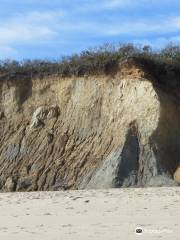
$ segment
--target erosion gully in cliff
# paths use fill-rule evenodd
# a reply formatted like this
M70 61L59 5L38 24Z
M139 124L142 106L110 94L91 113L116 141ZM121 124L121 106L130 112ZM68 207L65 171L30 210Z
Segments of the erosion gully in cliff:
M113 75L61 78L52 75L43 79L7 81L1 81L0 86L0 164L0 191L26 191L73 189L148 186L166 186L177 185L180 180L180 114L178 98L167 93L163 88L156 86L146 72L136 66L127 64Z

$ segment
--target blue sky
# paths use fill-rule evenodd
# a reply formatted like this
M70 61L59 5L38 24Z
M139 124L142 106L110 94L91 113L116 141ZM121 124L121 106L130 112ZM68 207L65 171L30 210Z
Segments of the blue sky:
M170 41L180 44L180 0L40 0L0 0L0 59L12 58L20 60L30 58L43 58L56 59L63 55L68 55L79 52L82 50L105 43L131 42L139 44L151 44L155 49L165 45Z

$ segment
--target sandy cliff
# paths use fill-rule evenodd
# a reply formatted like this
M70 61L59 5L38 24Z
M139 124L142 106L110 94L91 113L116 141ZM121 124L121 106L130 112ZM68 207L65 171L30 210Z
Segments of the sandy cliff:
M125 64L116 74L112 75L63 78L52 76L42 79L7 81L0 81L0 191L21 191L73 189L118 187L129 186L150 186L175 185L180 179L178 171L180 164L180 111L178 98L167 93L159 87L154 85L152 79L141 69L136 66Z

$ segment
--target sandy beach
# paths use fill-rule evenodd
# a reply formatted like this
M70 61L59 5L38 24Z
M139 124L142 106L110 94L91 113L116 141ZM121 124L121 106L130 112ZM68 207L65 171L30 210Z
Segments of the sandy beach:
M5 240L25 240L80 240L101 240L105 239L109 240L124 239L160 239L167 240L171 239L176 240L180 239L180 188L160 188L134 189L118 189L100 190L78 191L56 192L9 193L0 193L0 239ZM142 234L136 234L136 228L142 228Z

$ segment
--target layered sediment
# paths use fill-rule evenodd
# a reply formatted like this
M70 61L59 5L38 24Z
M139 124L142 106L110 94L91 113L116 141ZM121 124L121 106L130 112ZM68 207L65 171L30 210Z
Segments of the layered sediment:
M136 65L126 64L116 73L99 76L92 76L61 78L57 76L51 76L41 79L1 81L0 85L0 191L25 191L48 190L76 189L144 186L169 186L178 184L179 180L180 152L180 119L179 100L177 96L170 94L162 88L155 84L150 75Z

